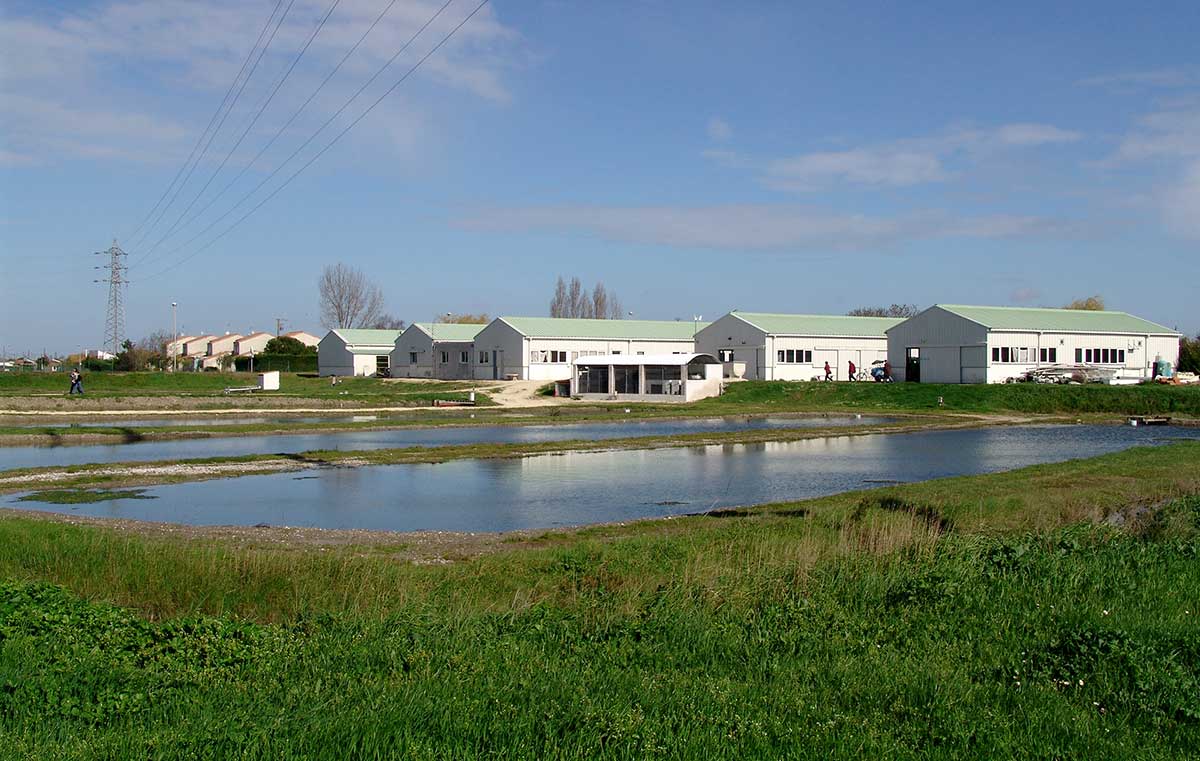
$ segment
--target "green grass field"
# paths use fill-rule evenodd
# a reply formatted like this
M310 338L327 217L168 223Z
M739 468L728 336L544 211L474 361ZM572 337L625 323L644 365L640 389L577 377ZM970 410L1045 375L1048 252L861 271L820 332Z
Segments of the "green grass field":
M319 548L134 534L18 517L0 519L0 751L8 758L454 758L1177 758L1194 754L1200 741L1200 444L1182 443L999 474L942 480L715 515L514 538L511 549L453 558L451 563L399 562L395 545L363 543Z

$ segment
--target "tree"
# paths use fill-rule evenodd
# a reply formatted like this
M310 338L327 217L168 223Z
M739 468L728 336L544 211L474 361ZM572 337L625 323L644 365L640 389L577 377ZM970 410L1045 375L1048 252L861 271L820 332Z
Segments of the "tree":
M476 314L464 313L462 314L448 313L439 316L435 319L437 323L455 324L485 324L490 322L489 314L485 313Z
M620 319L624 313L619 299L607 289L603 282L597 282L590 292L586 290L578 277L572 277L568 284L560 275L556 282L554 294L550 302L550 316L560 318Z
M1178 371L1185 372L1200 373L1200 333L1195 338L1183 337L1181 342L1178 365Z
M394 316L389 313L384 313L378 318L369 327L376 329L402 330L406 327L405 321Z
M383 315L384 294L378 286L370 282L361 271L339 262L335 265L325 267L319 282L320 315L326 328L361 328L375 324Z
M847 312L847 316L858 316L904 318L913 317L921 311L916 304L896 304L894 303L887 307L878 306L876 307L858 307Z
M314 346L309 346L295 338L288 336L280 336L275 338L270 339L264 347L262 354L281 355L288 355L292 356L306 354L316 354L318 349Z
M1074 300L1062 308L1073 310L1096 311L1105 311L1105 302L1102 296L1098 295L1094 295L1083 298Z
M169 362L169 345L174 339L173 335L165 331L156 331L137 342L136 346L143 354L143 366L161 369L165 368Z

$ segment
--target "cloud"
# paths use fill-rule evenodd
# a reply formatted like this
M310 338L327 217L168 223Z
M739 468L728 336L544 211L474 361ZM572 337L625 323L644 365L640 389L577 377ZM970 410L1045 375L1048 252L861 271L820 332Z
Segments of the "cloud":
M897 140L845 150L812 152L772 159L754 159L738 153L726 151L705 151L705 156L725 166L756 168L764 185L774 189L802 192L812 192L839 185L874 187L903 187L947 181L957 174L955 167L976 162L999 152L1074 142L1083 138L1081 133L1046 124L1030 123L1012 123L989 128L952 127L930 136Z
M941 238L973 238L1058 237L1083 233L1078 222L1035 217L991 216L958 219L941 210L890 217L830 212L805 206L748 204L693 207L667 206L624 207L608 206L547 206L482 210L455 220L455 225L464 229L511 233L553 231L595 235L607 240L624 243L735 250L855 250L884 247L914 240Z
M1162 69L1119 73L1094 76L1079 80L1078 84L1089 87L1099 87L1113 89L1168 88L1186 87L1197 82L1197 76L1182 69L1166 68Z
M104 0L69 12L0 16L0 143L24 162L48 163L73 158L160 161L181 161L254 45L272 4L234 0ZM505 104L511 100L504 75L520 64L522 38L498 20L491 6L485 6L414 76L446 90ZM274 131L319 83L384 8L380 0L342 0L257 126L262 134ZM442 5L436 0L397 2L293 129L301 135L321 123ZM329 8L329 0L296 0L225 128L239 131ZM472 3L454 2L393 66L345 113L355 116L470 11ZM421 112L402 128L369 118L355 130L378 136L381 146L392 146L389 136L425 127L429 119ZM436 110L436 100L409 103L409 112ZM124 130L96 129L120 121Z
M1117 163L1165 158L1174 159L1200 156L1200 108L1162 111L1150 114L1139 119L1137 129L1122 139L1116 154L1108 159L1108 163Z
M1016 288L1010 293L1009 297L1010 303L1021 304L1030 304L1038 301L1042 296L1041 291L1034 287L1026 286Z
M1184 237L1200 240L1200 161L1194 161L1184 172L1179 182L1166 191L1163 201L1163 212L1168 225L1177 234Z
M732 127L725 120L718 117L711 117L707 125L707 133L710 139L720 142L728 141L733 135Z

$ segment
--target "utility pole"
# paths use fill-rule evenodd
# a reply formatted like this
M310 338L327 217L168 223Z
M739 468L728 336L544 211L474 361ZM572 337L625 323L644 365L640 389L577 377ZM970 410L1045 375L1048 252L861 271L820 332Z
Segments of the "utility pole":
M109 263L97 266L96 269L107 269L109 273L107 280L93 280L97 283L109 283L109 293L105 325L105 344L111 347L111 352L115 355L120 352L125 336L125 326L123 296L123 290L128 281L125 276L128 266L123 260L128 254L121 250L114 237L112 246L107 251L95 252L95 255L109 256Z
M279 337L282 333L282 328L286 320L283 318L277 317L275 318L276 324L276 336Z
M177 302L171 302L172 312L172 321L174 341L172 347L172 365L171 369L172 373L177 372L177 359L180 351L179 342L179 334L177 324Z

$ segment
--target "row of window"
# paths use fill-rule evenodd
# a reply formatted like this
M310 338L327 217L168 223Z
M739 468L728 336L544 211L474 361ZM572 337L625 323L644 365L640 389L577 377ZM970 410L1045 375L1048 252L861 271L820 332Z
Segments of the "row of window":
M1043 363L1057 363L1057 347L1043 348L1039 349L1023 347L992 347L992 363L1026 363L1039 361Z
M1126 353L1124 349L1081 349L1077 348L1075 351L1075 363L1107 364L1124 364L1126 359Z
M812 350L777 350L777 363L802 364L812 364Z

